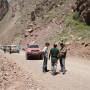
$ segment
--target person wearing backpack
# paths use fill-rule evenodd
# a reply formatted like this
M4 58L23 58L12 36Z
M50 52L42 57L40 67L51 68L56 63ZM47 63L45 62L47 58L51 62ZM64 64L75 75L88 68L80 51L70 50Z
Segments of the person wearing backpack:
M59 54L59 49L57 48L57 44L54 44L53 48L51 48L49 56L49 59L51 56L51 67L52 75L56 75L56 71L58 58Z

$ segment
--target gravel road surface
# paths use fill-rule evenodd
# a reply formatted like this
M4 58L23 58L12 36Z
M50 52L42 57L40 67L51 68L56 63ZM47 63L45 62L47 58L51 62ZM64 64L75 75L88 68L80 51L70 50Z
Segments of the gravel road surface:
M42 73L42 65L43 61L41 60L26 60L25 55L25 54L26 53L22 52L19 54L10 54L12 55L7 54L7 57L12 58L12 60L13 60L21 67L28 72L30 72L31 73L34 80L35 80L42 86L47 90L90 90L90 62L88 60L84 60L80 58L71 57L67 57L66 62L66 67L67 71L65 75L62 75L62 73L57 74L56 76L52 76L51 73L51 71L47 72L49 73ZM51 69L51 65L49 60L48 68L49 70ZM58 62L57 72L59 72L60 68L60 67Z

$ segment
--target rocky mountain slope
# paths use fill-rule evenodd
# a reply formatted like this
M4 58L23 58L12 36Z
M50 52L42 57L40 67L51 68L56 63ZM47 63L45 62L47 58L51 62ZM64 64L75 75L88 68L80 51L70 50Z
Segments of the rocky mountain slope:
M79 16L80 20L81 21L85 22L90 25L90 0L77 0L76 2L76 6L75 11L77 11Z
M30 33L28 33L25 31L32 30L32 31L37 30L38 32L38 29L41 30L41 28L46 29L44 28L53 27L50 25L54 24L56 31L59 35L62 30L65 30L66 33L69 29L70 34L69 33L69 38L71 37L71 40L77 37L77 39L80 38L85 38L89 36L88 34L87 36L88 30L89 32L89 27L87 26L85 26L85 28L83 24L82 24L73 20L73 14L71 6L76 2L72 0L40 0L35 1L37 0L29 1L31 0L12 0L10 3L10 5L9 12L5 18L1 23L0 21L0 30L2 34L0 36L1 42L7 41L6 39L7 37L9 43L9 41L13 42L12 41L20 42L20 40L24 39L24 36L28 36L27 38L29 41L32 37L35 38L40 35L34 35ZM89 16L87 20L85 19L82 13L83 12L79 12L81 7L84 7L80 5L79 2L84 0L78 0L76 4L77 8L74 8L75 12L77 9L77 12L81 13L80 16L80 17L82 21L84 20L88 23L89 21ZM82 30L82 27L84 27L83 29L85 30L81 31L80 30L80 35L78 36L75 34L76 32L79 33L76 29ZM70 36L71 33L74 28L75 32L73 37ZM87 3L85 0L85 7L88 6L88 11L89 11L89 5L87 5ZM53 33L56 35L55 31L53 31L47 30ZM86 34L84 37L83 32L86 32ZM65 35L64 31L60 34L64 33ZM3 38L3 41L1 41L2 39ZM3 37L4 35L6 37ZM77 25L75 24L78 23ZM44 29L42 32L43 33ZM12 33L11 35L9 34ZM82 37L81 35L82 32ZM87 15L89 15L88 13ZM62 38L61 36L60 38ZM84 6L84 3L83 4ZM10 23L7 23L8 22Z
M2 20L2 19L8 11L9 5L8 6L8 1L6 0L0 0L0 20Z
M87 25L83 23L79 22L79 20L74 20L73 17L77 15L80 10L76 11L78 9L74 8L75 12L73 12L72 8L71 8L74 3L75 5L75 0L32 0L13 0L10 2L10 6L8 14L5 17L0 23L0 33L1 31L0 38L0 43L8 44L15 43L13 44L18 43L22 45L25 45L30 42L35 41L42 46L43 46L46 41L50 42L52 44L56 42L58 42L63 39L66 43L70 44L74 42L82 44L83 43L87 44L88 41L89 43L90 35L90 27ZM78 2L79 4L79 1L83 1L82 0L78 0ZM77 8L79 8L79 7L77 4ZM86 51L88 51L87 49L86 47Z

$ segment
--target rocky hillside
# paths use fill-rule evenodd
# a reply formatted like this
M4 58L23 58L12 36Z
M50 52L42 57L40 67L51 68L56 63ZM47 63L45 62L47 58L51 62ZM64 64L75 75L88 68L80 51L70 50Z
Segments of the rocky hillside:
M21 69L22 68L18 66L17 63L16 63L8 57L6 56L0 51L0 90L42 90L42 87L38 85L39 84L32 79L32 75L29 73L23 70L23 68Z
M2 32L2 34L0 36L1 41L3 37L3 41L0 42L7 42L8 39L8 44L11 40L11 43L23 41L24 43L24 40L28 42L35 40L39 42L40 43L42 43L42 41L46 41L46 40L51 42L51 40L56 42L57 41L62 40L60 39L65 39L66 42L67 40L72 42L73 41L84 40L86 37L88 41L88 39L90 35L89 29L90 29L88 26L86 26L79 22L74 20L73 18L73 14L71 6L75 3L75 0L32 0L34 1L28 0L13 0L12 2L11 0L10 9L11 10L10 13L8 15L8 19L9 23L7 25L7 16L6 19L2 22L5 24L0 24L0 28ZM75 8L74 11L76 11L77 15L79 11L80 11L77 3L76 4L78 8ZM15 9L14 12L14 17L11 17L13 13L13 9ZM29 30L31 30L31 33L28 33ZM77 2L82 1L80 0ZM13 34L10 34L11 33Z
M36 17L41 17L43 19L45 14L52 10L52 9L57 7L63 4L64 0L42 0L42 2L38 4L36 4L36 6L35 10L31 12L31 17L33 18L31 18L33 22L34 17L33 19L34 14L33 16L34 13Z
M8 1L6 0L0 0L0 20L4 17L8 10Z
M10 8L8 13L4 19L0 22L0 43L8 44L13 43L19 43L24 46L25 45L30 42L35 41L40 45L43 46L46 41L50 42L52 44L56 42L58 42L63 39L66 43L70 44L74 42L76 43L80 43L81 47L83 42L85 45L90 42L90 26L89 26L84 23L82 23L77 20L73 19L73 16L78 17L79 15L80 20L86 22L88 25L89 23L90 17L88 16L89 14L89 1L85 0L12 0L10 3ZM86 47L82 47L82 52L86 53L87 54L90 50L88 52L88 48L90 47L89 45L85 48ZM75 1L77 1L75 7L73 8L75 12L73 12L72 8L71 8L74 3L75 5ZM72 52L76 51L77 53L76 47L75 47ZM83 13L86 9L86 13L83 14ZM84 16L85 14L85 18ZM82 8L84 9L81 9ZM86 42L87 41L89 42ZM83 49L84 48L86 49Z
M18 41L24 36L25 32L25 30L30 29L37 30L37 28L42 27L43 27L47 24L52 21L54 17L59 16L58 14L61 14L60 11L61 6L63 9L64 5L64 2L67 0L32 0L34 1L28 0L14 0L10 2L10 7L8 15L7 15L3 21L4 22L0 24L0 31L2 31L2 34L0 35L1 43L4 42L7 42L7 40L12 42L12 41L16 41L16 40ZM8 24L7 22L7 17L9 22ZM14 17L10 17L12 16L13 13L14 15ZM55 12L55 9L58 9L58 11L56 10ZM32 37L28 37L29 39ZM50 14L48 13L53 12ZM3 40L2 42L2 37L3 39ZM53 15L54 13L55 15ZM2 36L6 36L4 37ZM17 39L15 40L13 39ZM34 19L36 20L33 20ZM11 33L13 34L10 34Z
M77 12L80 19L80 21L81 21L85 22L90 25L90 0L77 0L76 2L76 6L75 11Z

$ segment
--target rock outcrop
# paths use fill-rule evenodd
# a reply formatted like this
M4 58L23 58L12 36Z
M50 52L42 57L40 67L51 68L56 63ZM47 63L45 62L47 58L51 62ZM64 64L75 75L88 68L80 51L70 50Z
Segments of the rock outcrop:
M34 21L35 19L35 17L39 17L43 18L43 14L44 15L48 12L52 10L52 9L61 5L66 1L63 0L42 0L42 2L38 4L36 4L36 6L35 10L31 12L31 20Z
M8 11L9 6L8 5L8 1L6 0L0 0L0 20L2 20L2 19L6 14Z
M77 11L78 12L80 20L81 21L85 22L90 25L90 0L78 0L76 1L76 5L75 8L76 6L75 11Z

